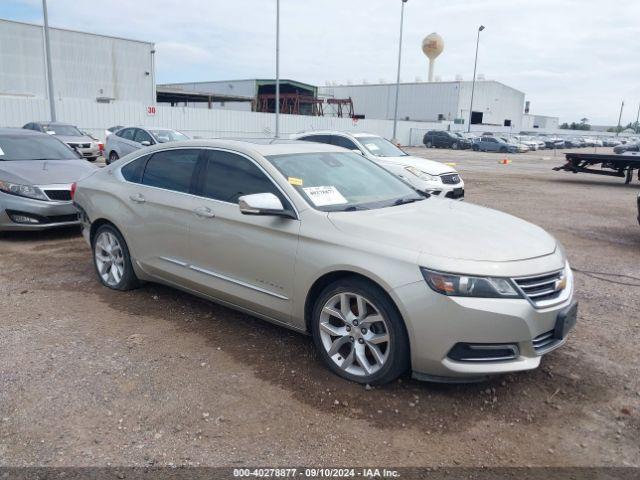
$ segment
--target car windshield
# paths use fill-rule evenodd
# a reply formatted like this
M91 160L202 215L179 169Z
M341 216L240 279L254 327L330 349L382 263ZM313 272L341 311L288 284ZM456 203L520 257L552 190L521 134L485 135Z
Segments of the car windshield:
M388 207L425 199L409 186L373 162L358 154L347 152L316 152L306 153L275 155L266 157L269 162L275 166L288 181L306 200L313 207L322 211L344 211L361 210Z
M371 154L378 157L395 157L406 156L408 155L389 141L384 138L370 136L372 137L356 137L367 150Z
M159 143L164 143L168 142L181 141L189 140L189 137L185 135L180 132L173 130L166 130L148 130L153 136L155 140Z
M54 135L67 136L83 136L84 134L79 130L75 127L70 125L44 125L44 132Z
M39 135L4 135L0 137L0 161L29 160L69 160L78 159L77 155L72 150L59 140L45 136Z

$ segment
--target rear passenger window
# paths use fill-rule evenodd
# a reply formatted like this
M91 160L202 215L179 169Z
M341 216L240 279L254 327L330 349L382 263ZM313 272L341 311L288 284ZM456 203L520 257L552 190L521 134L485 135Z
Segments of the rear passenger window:
M135 129L129 128L117 132L116 135L122 138L129 140L133 140L133 136L135 131Z
M200 151L195 149L177 149L164 151L153 154L147 163L142 180L142 184L168 190L186 193L190 192L193 175L197 164Z
M286 203L281 193L270 179L252 162L246 158L239 155L227 152L210 150L207 154L207 163L203 178L202 193L205 197L226 202L237 203L240 196L258 193L272 193L279 197L286 209Z
M125 180L135 183L141 183L142 179L142 175L144 170L145 165L150 155L146 155L128 163L121 168L121 173Z

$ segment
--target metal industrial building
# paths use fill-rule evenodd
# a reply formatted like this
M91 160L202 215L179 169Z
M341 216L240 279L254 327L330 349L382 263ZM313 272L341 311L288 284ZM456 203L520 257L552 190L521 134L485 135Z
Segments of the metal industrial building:
M248 110L271 113L275 112L275 93L276 81L272 79L248 79L240 80L193 82L158 85L158 102L175 105L192 106L202 105L206 101L208 108L226 108L234 110ZM282 79L280 83L280 109L281 113L322 116L322 102L317 97L317 87L312 85L292 80ZM184 95L184 100L179 97Z
M114 102L142 102L148 104L155 104L154 53L154 43L55 28L50 28L52 75L54 82L53 97L58 101L65 99L82 99L105 103ZM43 26L0 19L0 97L7 97L31 99L48 99Z
M469 120L469 110L471 98L472 82L466 81L454 81L452 82L429 82L401 83L399 93L398 118L404 120L433 122L438 121L449 121L466 125ZM472 124L519 128L522 123L525 93L496 81L481 80L476 82L474 94ZM363 84L361 85L344 85L320 87L320 96L331 98L352 98L355 114L362 115L368 119L393 119L396 88L396 84Z

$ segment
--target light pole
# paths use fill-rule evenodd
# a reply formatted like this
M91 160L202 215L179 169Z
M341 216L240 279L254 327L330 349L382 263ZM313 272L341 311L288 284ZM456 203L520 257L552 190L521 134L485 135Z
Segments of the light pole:
M276 11L277 9L276 16L276 74L275 97L275 138L279 138L280 130L280 87L279 64L279 54L280 20L280 0L276 0Z
M639 125L640 117L640 106L639 104L636 120L635 131L637 135L640 131L640 123Z
M618 123L616 131L616 137L620 135L619 134L621 129L621 119L623 111L624 105L624 99L621 104L619 116Z
M50 111L51 121L55 123L56 119L55 102L53 84L51 61L50 44L49 33L48 16L46 0L42 0L44 25L45 48L46 64L48 84L48 90L50 106Z
M397 136L398 106L399 94L400 83L401 65L402 49L403 31L404 9L405 5L408 0L402 0L401 11L400 33L399 46L397 76L395 98L394 119L392 140L394 143L398 143Z
M469 133L471 128L471 121L473 113L473 103L475 86L478 54L480 33L486 28L481 24L478 29L477 38L476 50L475 54L474 71L473 76L471 97L469 119L468 128L467 132Z

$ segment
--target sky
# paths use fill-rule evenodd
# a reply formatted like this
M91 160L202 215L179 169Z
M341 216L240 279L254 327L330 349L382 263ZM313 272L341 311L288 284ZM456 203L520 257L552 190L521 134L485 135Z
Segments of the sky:
M622 124L635 121L640 100L640 0L408 0L405 6L405 22L401 79L405 81L427 78L427 60L421 50L422 39L431 32L438 32L445 40L445 50L436 63L436 76L445 82L461 75L465 81L472 78L477 30L480 23L486 27L480 38L478 73L525 92L533 114L558 116L569 123L586 117L595 125L616 125L621 101L625 100ZM151 41L156 43L157 83L275 77L275 42L276 0L48 0L50 26ZM396 77L401 0L281 0L281 76L313 84L394 81ZM0 18L42 23L41 0L0 0Z

